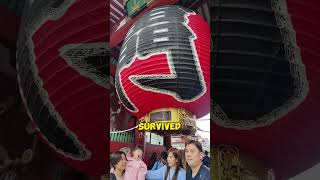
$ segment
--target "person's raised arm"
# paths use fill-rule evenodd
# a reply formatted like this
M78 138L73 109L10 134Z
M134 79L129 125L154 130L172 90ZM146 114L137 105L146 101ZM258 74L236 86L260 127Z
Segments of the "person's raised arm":
M159 161L156 161L153 166L151 170L152 171L157 169Z

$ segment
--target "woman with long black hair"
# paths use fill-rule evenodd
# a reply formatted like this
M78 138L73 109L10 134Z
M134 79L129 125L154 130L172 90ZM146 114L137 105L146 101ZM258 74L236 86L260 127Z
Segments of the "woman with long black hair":
M113 167L113 172L110 173L110 179L113 180L123 180L124 176L124 173L127 161L126 154L124 152L120 151L116 151L110 155L110 164L112 169Z
M184 170L182 166L181 155L179 150L175 148L172 148L168 150L167 163L166 165L157 170L147 172L146 177L149 180L185 180L186 178L186 171Z

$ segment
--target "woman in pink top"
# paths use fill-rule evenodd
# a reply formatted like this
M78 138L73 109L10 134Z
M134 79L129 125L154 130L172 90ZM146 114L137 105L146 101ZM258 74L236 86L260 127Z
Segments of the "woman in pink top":
M132 152L133 157L128 157L128 159L125 171L124 180L145 180L145 175L147 171L147 167L145 163L142 160L143 150L141 149L143 148L136 146Z

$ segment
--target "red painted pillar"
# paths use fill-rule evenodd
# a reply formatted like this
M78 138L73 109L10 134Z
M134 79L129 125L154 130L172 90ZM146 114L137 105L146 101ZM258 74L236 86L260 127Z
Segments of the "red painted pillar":
M135 131L135 141L134 141L136 146L139 146L144 147L144 139L145 133L144 131L140 131L137 129L133 130ZM140 124L139 123L139 120L136 120L136 125Z

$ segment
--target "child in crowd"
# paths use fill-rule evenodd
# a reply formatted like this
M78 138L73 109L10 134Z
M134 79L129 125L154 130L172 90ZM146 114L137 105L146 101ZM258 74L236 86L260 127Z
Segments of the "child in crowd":
M134 148L134 149L132 152L132 157L128 157L128 161L125 170L124 180L145 180L145 175L147 171L147 166L142 160L143 151L141 147L138 146Z

